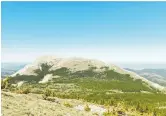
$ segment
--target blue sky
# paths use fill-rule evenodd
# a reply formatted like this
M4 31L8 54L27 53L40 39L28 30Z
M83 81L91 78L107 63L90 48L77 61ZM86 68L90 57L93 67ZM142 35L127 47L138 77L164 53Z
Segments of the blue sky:
M2 62L30 62L36 59L36 57L44 55L56 55L62 57L68 57L72 56L92 58L98 59L109 62L146 62L159 63L166 62L166 2L1 2L2 12L1 18L2 26Z

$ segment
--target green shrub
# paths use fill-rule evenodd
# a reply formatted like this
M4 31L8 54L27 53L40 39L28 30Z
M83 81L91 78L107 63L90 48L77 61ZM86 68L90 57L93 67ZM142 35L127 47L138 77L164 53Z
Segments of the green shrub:
M26 94L30 93L30 88L26 87L20 87L17 91L16 89L16 93L22 94Z
M32 88L31 93L40 94L44 93L43 92L41 89L37 88Z
M95 112L96 113L94 113L91 115L99 116L99 114Z
M115 112L113 108L113 112L110 112L110 107L108 106L106 106L107 111L102 114L105 116L113 116L113 113L115 116Z
M10 87L11 86L10 79L11 81L11 77L6 77L5 79L1 79L1 89L6 89Z
M6 84L2 78L1 80L1 89L4 89L6 85Z
M70 103L66 102L64 102L63 106L64 104L64 106L72 108L73 107Z
M88 112L89 111L91 110L89 106L87 105L85 105L84 110Z
M103 116L116 116L112 113L107 111L103 113Z
M55 100L55 98L51 97L47 97L46 100L49 101L54 102Z
M42 96L45 101L49 95L50 97L52 93L52 91L50 89L46 88L44 91Z

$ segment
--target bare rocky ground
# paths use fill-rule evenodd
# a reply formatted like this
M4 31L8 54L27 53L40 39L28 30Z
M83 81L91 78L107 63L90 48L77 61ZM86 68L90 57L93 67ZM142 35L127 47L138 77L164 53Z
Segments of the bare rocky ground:
M55 100L53 101L42 100L42 95L36 94L19 94L7 92L2 92L2 115L5 116L89 116L102 115L104 111L107 111L103 107L95 105L86 103L82 101L69 99L65 99L55 98ZM88 104L91 109L91 111L86 111L85 112L84 107L87 104ZM67 103L73 106L71 107L63 105L66 103Z
M50 98L50 100L44 100L41 94L31 94L33 93L25 94L19 94L15 93L7 92L2 91L1 95L2 99L2 116L104 116L103 114L109 111L111 112L114 111L122 111L123 107L119 106L115 107L109 107L90 103L81 100L69 99L63 99L55 97ZM114 115L104 115L107 116L154 116L151 114L137 114L139 113L131 110L129 110L124 113L125 114L118 115L117 113ZM89 105L90 110L88 111L85 110L85 106Z

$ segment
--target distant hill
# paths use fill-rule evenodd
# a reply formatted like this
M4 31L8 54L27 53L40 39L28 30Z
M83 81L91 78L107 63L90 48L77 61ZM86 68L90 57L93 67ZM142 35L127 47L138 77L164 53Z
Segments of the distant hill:
M126 68L124 69L134 72L143 77L144 77L150 81L154 82L166 87L166 69L147 69L137 70Z

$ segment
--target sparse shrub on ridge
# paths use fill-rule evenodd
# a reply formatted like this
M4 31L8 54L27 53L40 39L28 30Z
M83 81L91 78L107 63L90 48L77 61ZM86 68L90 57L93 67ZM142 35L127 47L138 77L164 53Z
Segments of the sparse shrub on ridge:
M114 114L108 111L107 111L103 113L103 116L116 116Z
M10 79L11 81L11 77L7 77L3 79L1 79L1 89L6 89L10 87L11 86Z
M47 98L47 97L51 96L52 91L48 88L47 87L44 91L42 96L45 101Z
M30 88L26 87L19 87L16 91L16 93L22 94L26 94L30 93Z
M71 103L65 102L64 102L63 106L64 104L64 106L72 108L74 106L70 104Z
M48 101L55 102L55 98L53 97L47 97L46 100Z
M85 111L89 112L91 109L87 103L84 108Z

